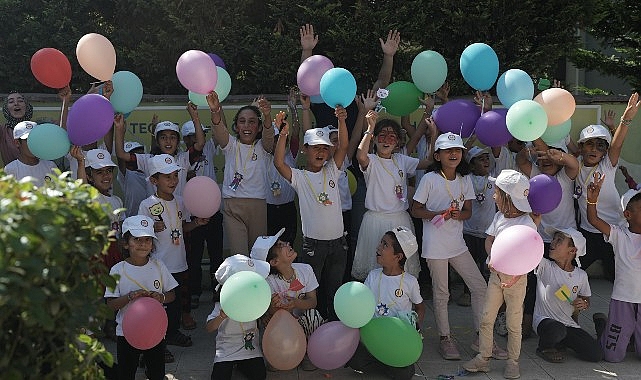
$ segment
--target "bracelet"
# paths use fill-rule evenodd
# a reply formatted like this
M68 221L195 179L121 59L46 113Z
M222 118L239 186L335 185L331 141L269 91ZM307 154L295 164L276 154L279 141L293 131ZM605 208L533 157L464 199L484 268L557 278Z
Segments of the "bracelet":
M307 107L302 107L300 108L304 111L308 111L311 109L309 107L305 108Z
M561 151L561 156L559 160L560 162L563 161L563 157L564 153L562 152Z
M373 132L367 131L363 132L363 134L364 136L369 135L373 136Z
M220 113L221 109L221 108L220 104L219 107L215 110L210 110L211 113Z
M164 305L166 298L166 297L164 293L164 292L159 293L163 296L162 302Z
M212 120L212 124L216 126L220 125L222 122L222 117L217 123Z
M282 136L287 137L288 135L288 133L279 133L279 136Z
M133 298L131 294L133 293L131 292L130 291L127 295L128 300L131 301L133 300Z
M597 205L598 202L597 201L591 202L590 201L586 199L586 203L589 205Z
M630 126L632 122L632 119L625 119L622 117L621 116L620 122L621 124L626 126Z

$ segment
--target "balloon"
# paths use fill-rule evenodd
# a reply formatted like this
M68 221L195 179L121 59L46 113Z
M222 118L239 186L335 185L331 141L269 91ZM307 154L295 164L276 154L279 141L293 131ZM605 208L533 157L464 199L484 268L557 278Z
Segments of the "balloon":
M324 324L317 328L309 338L307 345L307 351L310 361L317 367L326 370L331 370L342 367L347 363L354 354L358 346L360 334L358 329L350 328L339 321L333 321Z
M192 91L188 91L188 97L191 102L200 107L208 107L208 104L206 99L206 95L202 94L199 94Z
M63 88L70 83L72 74L70 62L64 54L58 50L53 48L42 48L32 55L31 62L31 70L33 74L39 82L48 87L58 89Z
M216 67L220 67L224 69L226 69L226 66L224 62L221 57L214 53L207 53L208 56L212 59L216 66Z
M355 98L357 88L355 79L349 71L343 68L332 68L324 73L320 82L320 94L327 105L333 108L338 106L347 107Z
M296 319L286 310L280 309L271 318L265 330L262 341L262 348L265 359L274 367L279 370L289 370L295 368L303 360L306 350L306 337L302 328Z
M540 174L529 179L530 187L528 195L528 201L534 213L545 214L550 212L557 208L561 201L562 195L562 188L557 178L546 174Z
M434 111L433 118L438 128L442 132L450 132L461 135L463 137L469 137L472 133L481 113L479 107L473 102L468 100L457 99L448 102Z
M122 326L123 334L128 343L135 348L142 350L146 350L157 346L162 340L166 334L168 323L167 315L161 303L150 297L139 297L128 305L123 317Z
M309 96L320 95L320 81L325 72L335 67L334 66L330 59L321 55L313 55L302 62L297 71L297 83L301 92Z
M474 43L465 48L460 59L460 70L466 82L473 88L480 91L487 91L492 87L497 79L499 71L499 64L498 57L494 51L489 45L482 43Z
M354 175L350 170L346 170L348 181L348 185L350 192L351 195L353 196L357 189L357 181Z
M49 123L45 123L36 126L29 134L27 141L29 149L35 156L43 160L54 160L64 156L70 151L70 142L66 131L57 125Z
M354 328L360 328L369 322L373 316L375 308L375 299L371 290L362 283L356 281L352 281L342 285L336 292L334 296L334 305L335 311L338 317L346 326Z
M183 201L186 209L194 216L202 218L210 218L220 209L221 195L220 188L214 180L206 176L195 176L186 183L183 192Z
M93 77L102 81L111 80L115 70L116 62L116 55L115 50L111 42L105 37L96 33L90 33L85 35L78 41L76 49L76 55L79 63L86 72Z
M121 71L114 73L112 79L114 91L109 100L113 106L114 110L119 113L125 114L131 112L139 105L143 95L143 87L141 82L137 75L128 71Z
M534 269L539 263L543 256L544 245L542 239L536 229L523 225L514 225L503 230L495 239L491 249L491 254L490 263L496 271L511 275L522 275L527 273Z
M419 53L414 59L411 66L411 72L412 80L418 89L426 93L435 93L444 83L447 77L448 70L446 61L440 53L430 50Z
M550 88L539 93L533 100L542 105L548 117L548 123L551 125L558 125L568 120L574 113L576 106L575 100L571 93L564 89L558 88Z
M546 129L541 138L546 144L552 144L562 140L570 133L572 125L571 120L572 119L568 119L568 120L558 125L548 125Z
M415 327L404 321L396 317L379 317L373 319L366 325L360 329L361 340L370 353L378 360L385 364L395 367L405 367L415 363L419 358L422 352L423 347L423 343L420 336Z
M183 86L189 90L201 94L208 94L216 88L217 78L218 75L214 61L204 52L196 50L189 50L182 54L178 60L176 66L176 72L178 79Z
M220 67L216 67L217 71L217 81L216 86L214 91L217 93L220 102L226 99L230 92L232 84L230 75L225 69Z
M511 107L515 103L520 100L531 100L534 95L534 84L531 77L524 71L519 69L510 69L503 73L499 78L496 85L497 95L502 104L507 108Z
M512 136L522 141L533 141L542 136L548 124L548 118L542 106L536 102L531 100L521 100L512 105L512 107L507 111L506 120L507 127Z
M88 94L79 98L71 107L68 114L67 125L67 130L69 138L74 145L83 146L97 141L104 136L111 129L114 118L114 110L112 104L103 96L96 94Z
M513 138L507 128L506 119L507 109L503 108L489 111L482 114L475 124L475 133L479 141L485 145L491 147L498 147L506 144Z
M266 312L270 304L271 298L271 291L269 286L263 277L259 273L248 271L242 271L234 274L225 281L221 289L220 296L221 307L230 319L240 322L248 322L256 320Z
M410 114L419 108L420 104L419 98L423 98L423 94L413 83L405 81L398 81L390 84L387 88L389 94L386 98L382 99L381 103L389 114L397 116L404 116Z
M320 104L324 103L324 102L323 98L319 95L312 95L314 96L310 96L310 99L311 103Z

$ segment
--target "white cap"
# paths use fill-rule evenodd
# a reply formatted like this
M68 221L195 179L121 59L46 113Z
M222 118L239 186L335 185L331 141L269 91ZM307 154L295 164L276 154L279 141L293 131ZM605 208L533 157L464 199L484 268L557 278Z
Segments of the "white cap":
M236 254L225 259L215 272L215 277L219 284L216 290L221 286L222 286L227 279L234 274L243 271L253 271L265 278L269 275L270 270L270 266L267 262L251 258L241 254Z
M545 228L545 232L552 236L556 231L561 232L569 236L573 241L573 243L577 250L575 259L580 268L580 262L579 257L586 255L586 240L584 236L580 232L573 228L557 228L552 226L548 226Z
M579 139L576 143L581 143L593 138L601 138L605 140L610 144L612 137L608 129L600 125L589 125L583 129L580 133Z
M132 236L136 237L149 236L157 239L153 227L154 223L153 219L147 216L143 215L137 215L126 218L123 222L122 225L122 234L129 232Z
M86 158L85 167L90 167L93 169L99 169L107 167L117 167L117 165L112 161L110 153L106 150L102 149L93 149L86 152Z
M304 145L323 145L334 146L329 139L329 135L328 131L324 128L314 128L306 131L304 137Z
M626 191L621 198L621 202L622 210L625 211L629 202L633 196L634 197L637 194L641 192L640 190L631 189L627 191Z
M461 136L450 132L442 134L436 139L434 150L436 151L446 149L455 148L459 148L466 149L462 141Z
M157 137L158 133L164 130L169 130L174 131L178 133L180 133L178 125L170 121L162 121L156 125L154 132L154 137Z
M189 120L182 125L181 130L181 134L183 137L186 136L193 135L196 133L195 128L193 121ZM209 129L201 124L201 128L205 131Z
M280 236L285 232L285 228L281 228L274 236L261 236L257 238L252 248L250 253L250 257L257 260L266 261L267 256L269 251L273 245L277 242Z
M490 149L487 147L481 148L477 146L474 146L470 148L465 157L466 161L469 163L472 159L486 153L490 154L489 153Z
M151 157L148 162L148 175L147 179L153 175L157 173L168 174L172 173L178 170L182 170L183 168L175 163L175 159L171 155L165 154L160 154Z
M547 144L549 148L554 148L562 151L566 153L568 152L568 149L564 139L555 142Z
M124 151L128 153L137 148L143 147L144 149L144 146L138 142L134 141L129 141L124 143Z
M407 259L414 255L418 250L418 246L416 238L412 232L408 227L403 226L399 226L391 230L394 234L400 245L406 258Z
M22 121L14 126L13 133L13 138L16 139L27 139L32 129L36 127L37 123L30 121Z
M509 195L515 207L522 212L533 212L527 198L529 192L530 184L528 178L523 174L517 171L509 169L504 169L495 179L491 177L489 179L495 181L496 186L503 190L508 195Z

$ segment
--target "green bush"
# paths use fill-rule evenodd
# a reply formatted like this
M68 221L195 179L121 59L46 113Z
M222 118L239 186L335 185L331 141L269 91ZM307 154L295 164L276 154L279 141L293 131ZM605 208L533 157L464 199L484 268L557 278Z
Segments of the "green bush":
M97 191L90 186L70 181L63 175L53 179L48 187L35 190L29 182L17 182L0 170L0 350L0 371L2 379L90 379L103 378L102 370L96 364L101 361L111 366L113 358L100 342L82 333L87 329L95 332L108 313L102 299L104 286L115 284L108 274L100 256L108 244L109 217L96 201Z

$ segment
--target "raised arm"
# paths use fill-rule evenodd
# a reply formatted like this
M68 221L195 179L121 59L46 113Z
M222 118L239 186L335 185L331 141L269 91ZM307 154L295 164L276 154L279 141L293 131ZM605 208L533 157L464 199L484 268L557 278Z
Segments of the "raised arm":
M80 146L72 145L70 152L71 156L77 160L78 164L78 168L76 173L77 179L81 180L84 184L88 183L87 178L85 166L85 158L83 150Z
M315 35L313 25L309 24L300 27L299 33L300 35L300 41L302 50L301 55L301 63L308 58L313 55L313 50L318 42L318 35Z
M378 114L375 110L369 110L366 115L367 129L364 133L357 150L356 157L358 161L359 165L364 172L367 169L370 161L368 156L371 139L372 139Z
M587 204L587 216L588 222L603 234L609 237L611 230L610 225L599 217L597 211L597 202L601 187L605 177L604 175L595 176L595 180L588 184L586 200Z
M116 157L126 162L132 161L132 155L124 150L124 138L126 125L125 124L124 116L121 114L116 114L114 118L115 142Z
M281 111L277 114L275 119L277 124L285 123L282 127L279 132L279 138L276 144L273 162L275 167L282 177L284 177L287 181L291 182L292 176L292 170L290 166L285 163L285 159L287 140L288 135L289 131L289 124L284 119L285 113Z
M62 102L62 105L60 121L60 127L66 130L66 126L68 114L68 110L71 102L72 93L70 88L68 84L67 86L63 88L58 91L58 96Z
M385 88L389 84L391 77L393 66L393 59L398 49L400 42L400 33L396 30L390 30L385 41L380 37L379 40L383 54L383 61L376 81L373 86L374 93L380 88Z
M195 142L193 146L193 149L198 152L202 152L205 144L205 134L202 128L202 125L199 118L198 110L198 106L193 103L190 100L187 105L186 109L189 114L194 125L195 131ZM191 159L191 153L190 156Z
M341 168L344 160L346 156L348 150L349 140L349 136L346 124L347 112L342 106L337 106L335 110L335 114L338 120L338 132L339 146L335 149L333 157L335 163L338 168Z
M229 141L229 132L222 116L222 109L217 93L213 90L206 98L210 109L212 125L212 136L217 145L218 145L222 148L226 147Z
M432 116L425 119L427 130L425 134L429 145L427 150L428 154L427 158L422 159L417 166L417 169L422 170L426 170L433 161L434 144L438 136L438 129L434 121Z
M260 109L263 119L263 125L261 141L264 150L270 153L274 152L273 151L274 143L274 129L271 122L272 121L271 114L271 105L269 101L263 97L258 98L258 108ZM280 122L275 125L279 126Z
M303 135L308 129L311 129L312 125L312 121L311 116L312 118L311 107L311 100L309 96L301 93L300 98L302 110L302 131Z
M608 151L608 155L613 166L616 166L618 162L622 148L624 140L628 132L628 130L641 104L638 93L633 93L630 97L625 110L620 120L619 126L616 130Z
M368 90L367 94L359 96L357 95L355 100L359 110L354 128L350 138L347 156L353 158L361 141L361 137L363 132L363 129L366 125L366 115L369 110L373 110L376 106L376 95L374 91Z

